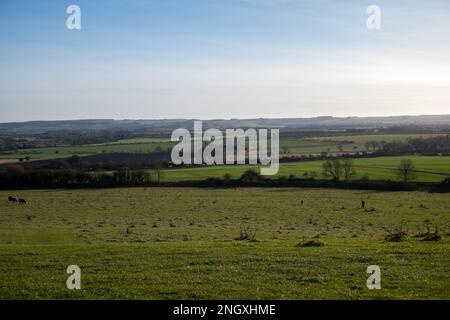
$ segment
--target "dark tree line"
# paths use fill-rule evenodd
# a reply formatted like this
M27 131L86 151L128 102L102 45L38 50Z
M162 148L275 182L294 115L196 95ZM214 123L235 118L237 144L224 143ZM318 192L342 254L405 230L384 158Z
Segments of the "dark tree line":
M24 169L19 166L13 166L0 170L0 186L5 187L47 186L59 186L63 187L73 185L102 185L106 186L123 185L141 185L146 184L159 183L161 178L161 174L160 170L139 170L121 169L111 173L103 172L90 172L80 169L65 169L59 170L37 169Z
M390 142L380 141L381 142L373 141L366 142L366 148L369 150L374 152L378 155L399 155L420 154L424 155L439 154L450 154L450 137L448 132L446 135L430 137L428 138L410 138L405 141L394 141Z
M258 171L248 170L238 178L234 178L229 174L225 174L223 178L209 178L204 180L194 181L164 182L155 170L148 171L123 169L110 173L101 172L95 173L75 169L67 170L24 169L19 167L11 167L7 169L0 170L0 188L8 189L15 188L68 188L72 187L79 188L127 187L144 186L189 187L306 187L356 189L381 190L414 190L418 188L431 191L446 192L450 191L450 178L440 183L420 183L408 184L398 181L372 180L319 180L311 177L305 178L298 178L293 175L286 177L281 176L275 179L262 176Z

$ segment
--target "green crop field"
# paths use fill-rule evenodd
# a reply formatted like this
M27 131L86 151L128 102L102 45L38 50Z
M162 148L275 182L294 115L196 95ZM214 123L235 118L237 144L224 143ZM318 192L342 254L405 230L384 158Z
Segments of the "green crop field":
M450 197L446 194L432 194L421 192L377 192L318 189L259 189L125 188L124 189L4 191L0 193L0 299L79 299L117 298L138 299L358 299L366 298L421 299L450 299L448 275L450 268ZM82 271L82 289L74 291L65 289L68 265L79 265ZM367 290L366 285L368 265L379 265L382 272L382 290ZM386 233L401 227L408 235L402 242L385 242ZM28 205L9 204L6 199L10 194L28 199ZM434 232L436 227L442 238L438 241L422 241L424 232ZM302 247L297 244L313 239L322 243L323 247ZM359 208L362 198L367 202L368 211ZM249 230L250 237L243 241L241 231Z
M142 142L125 142L125 141L113 143L77 146L64 146L44 148L39 148L28 150L23 150L16 152L4 152L0 154L0 159L15 159L29 157L34 160L41 159L46 159L65 158L74 155L82 156L93 155L101 153L150 153L161 150L161 151L165 151L173 146L173 143L169 141L162 141L160 138L155 141L149 142L149 139Z
M430 133L424 134L384 134L362 135L350 135L323 137L319 137L300 139L282 139L280 142L280 151L285 152L286 147L288 151L287 155L319 154L323 152L332 153L352 153L360 151L366 151L365 143L368 141L384 141L389 142L394 141L405 141L409 138L428 138L434 136L443 135L438 133L434 134ZM342 144L342 152L338 148L339 142L349 142L351 141L354 143L346 143Z
M450 176L450 157L440 156L404 156L400 157L388 157L362 158L353 160L356 172L355 179L365 177L371 179L384 179L397 180L396 169L399 165L401 160L405 158L413 160L417 173L416 181L425 182L439 182ZM176 169L168 169L163 171L162 180L167 181L203 180L209 177L222 178L225 174L229 173L235 178L240 177L246 170L253 169L258 170L259 166L241 165L226 165L222 166L210 166ZM305 172L316 172L321 179L323 161L305 161L301 162L281 163L278 175L273 177L283 176L287 177L292 174L301 179Z

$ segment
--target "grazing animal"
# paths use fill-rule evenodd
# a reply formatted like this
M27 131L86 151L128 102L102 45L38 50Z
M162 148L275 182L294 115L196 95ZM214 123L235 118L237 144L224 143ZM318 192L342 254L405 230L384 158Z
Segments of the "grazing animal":
M17 202L18 201L15 197L9 196L8 199L9 202Z
M19 199L19 203L22 204L27 204L27 201L24 199Z
M365 202L363 199L361 202L361 208L364 209L365 207Z

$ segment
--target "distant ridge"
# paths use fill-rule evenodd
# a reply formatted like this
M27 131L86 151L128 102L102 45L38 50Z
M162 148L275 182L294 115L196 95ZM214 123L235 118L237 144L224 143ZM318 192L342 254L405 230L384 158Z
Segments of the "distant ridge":
M358 117L354 116L346 117L342 117L322 116L310 118L261 118L239 119L221 119L203 120L204 127L234 128L239 127L273 127L307 129L358 129L379 128L397 126L416 126L429 127L438 126L450 127L450 115L423 115L413 116L405 115L403 116L373 117ZM123 120L105 119L88 119L84 120L61 120L0 123L0 132L23 132L41 132L57 130L136 130L140 129L163 130L169 130L184 127L188 128L192 126L194 119L140 119L136 120L128 119Z

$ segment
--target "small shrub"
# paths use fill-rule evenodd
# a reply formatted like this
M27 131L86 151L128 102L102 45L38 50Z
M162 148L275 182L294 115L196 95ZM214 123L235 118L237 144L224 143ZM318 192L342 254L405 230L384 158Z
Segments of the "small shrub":
M384 240L387 242L400 242L405 240L407 235L408 234L404 231L396 231L398 232L389 233L389 234L385 236Z
M227 183L231 181L233 177L232 176L231 174L227 173L223 176L224 183L225 182Z

